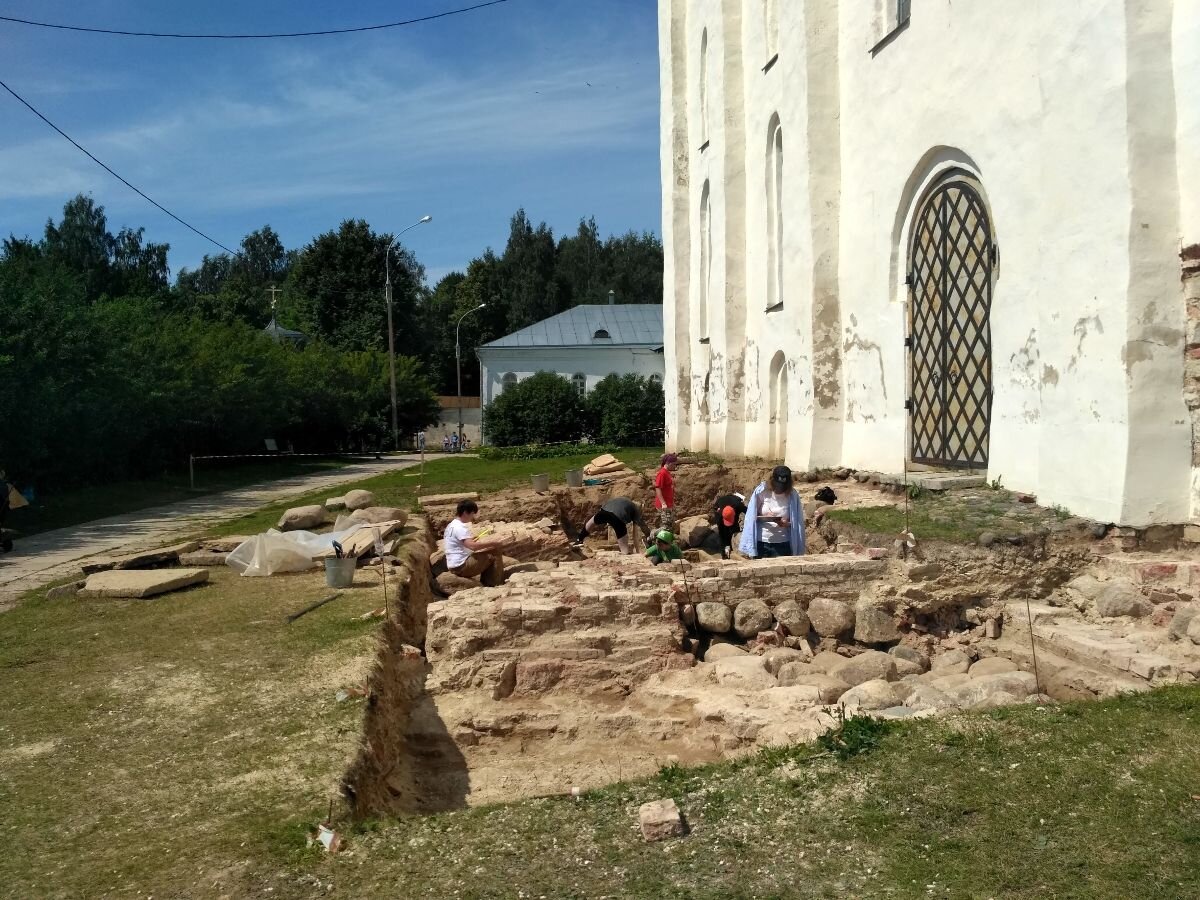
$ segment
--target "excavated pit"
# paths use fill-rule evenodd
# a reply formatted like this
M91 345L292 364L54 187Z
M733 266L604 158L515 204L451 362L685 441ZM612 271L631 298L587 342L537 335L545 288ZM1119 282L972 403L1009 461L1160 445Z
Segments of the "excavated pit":
M868 537L828 523L809 529L814 552L807 557L769 561L721 560L699 550L688 560L662 567L606 549L571 552L553 526L541 523L545 541L530 539L523 556L541 562L497 588L474 587L442 600L428 562L437 532L422 528L406 547L397 612L381 631L379 658L370 681L362 745L342 784L355 815L419 813L588 788L651 773L669 762L702 763L766 746L812 739L831 725L837 704L891 718L934 715L1014 703L1102 697L1200 677L1200 615L1190 628L1200 590L1200 560L1186 550L1131 554L1063 532L1018 546L870 548ZM609 496L630 495L646 503L640 476L602 488L543 496L513 491L480 501L489 522L523 523L524 535L540 520L582 516ZM683 475L692 496L747 486L747 474L715 467ZM862 503L895 502L863 490ZM446 524L436 508L428 513L434 529ZM698 502L682 514L707 513Z

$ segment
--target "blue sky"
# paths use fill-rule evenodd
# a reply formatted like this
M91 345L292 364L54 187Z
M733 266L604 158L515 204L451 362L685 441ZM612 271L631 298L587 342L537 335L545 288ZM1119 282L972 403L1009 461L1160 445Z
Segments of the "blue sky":
M580 217L594 214L602 233L659 229L657 7L653 0L514 0L498 6L407 28L357 35L270 41L176 41L77 34L0 22L0 77L82 144L155 199L230 247L266 223L294 248L349 217L366 218L377 231L396 231L428 213L435 219L405 236L433 279L506 240L509 216L520 206L561 233L573 230ZM145 226L149 239L169 242L172 273L218 250L141 200L46 127L7 93L0 92L0 234L37 235L71 195L87 192L106 207L111 227ZM253 32L354 26L409 18L471 5L473 0L364 0L349 5L303 0L210 1L202 4L140 0L0 0L0 14L63 23L136 30Z

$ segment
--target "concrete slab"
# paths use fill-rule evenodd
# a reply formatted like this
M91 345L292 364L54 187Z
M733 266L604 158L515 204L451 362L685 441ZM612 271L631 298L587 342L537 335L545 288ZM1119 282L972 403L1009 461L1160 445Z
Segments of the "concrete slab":
M478 500L479 496L478 492L466 492L468 493L452 494L426 495L418 498L419 505L423 507L432 506L440 506L456 504L459 500Z
M96 557L83 562L81 567L85 575L111 570L149 569L178 564L180 555L197 551L200 547L200 541L187 541L179 544L147 550L119 556Z
M90 576L79 596L97 598L119 598L142 599L178 590L207 582L209 575L207 569L198 568L180 569L136 570L115 570L100 572Z
M925 472L910 472L907 477L908 485L916 485L925 490L937 492L986 486L987 482L986 475L960 473ZM890 485L903 485L905 481L904 474L880 475L880 483Z

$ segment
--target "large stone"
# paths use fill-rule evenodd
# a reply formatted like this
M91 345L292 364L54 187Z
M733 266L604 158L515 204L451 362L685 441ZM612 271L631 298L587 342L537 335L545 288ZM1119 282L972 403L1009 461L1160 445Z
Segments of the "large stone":
M738 605L734 613L733 626L735 631L742 637L747 639L755 637L761 632L770 630L774 624L774 620L771 610L762 600L753 599L744 601Z
M1200 645L1200 617L1193 617L1188 627L1187 634L1187 638L1194 644Z
M208 569L198 568L181 569L135 570L114 570L96 573L88 577L84 589L80 592L83 596L90 597L143 599L182 589L207 582L209 575Z
M380 524L394 521L399 522L402 527L407 523L409 516L409 511L396 507L369 506L365 508L356 510L346 517L346 521L353 524Z
M1077 577L1066 584L1065 588L1088 600L1094 600L1104 590L1105 584L1089 574L1084 574Z
M807 613L813 630L822 637L837 637L853 629L855 621L855 610L846 603L826 598L816 598L811 601Z
M210 567L224 566L228 557L228 553L203 550L180 554L178 560L181 565L189 567L200 566Z
M648 842L654 842L685 835L686 829L682 816L674 800L669 798L643 804L639 809L639 821L643 838Z
M1186 638L1190 624L1200 610L1200 606L1193 604L1185 604L1178 606L1171 620L1168 632L1170 638L1176 640Z
M928 655L922 651L913 647L902 645L898 645L889 649L889 654L898 659L904 659L920 666L922 671L927 671L930 665L930 661Z
M763 655L764 667L772 674L778 676L780 670L789 663L807 663L807 656L798 649L786 648L777 648L768 651Z
M968 679L966 683L956 686L947 686L943 688L944 692L959 705L968 709L984 709L1016 703L1036 692L1036 684L1033 674L1024 672L1006 672Z
M480 587L480 583L474 580L461 577L447 571L436 575L437 586L441 593L448 597L464 590L468 590Z
M1152 605L1146 600L1132 583L1124 580L1113 580L1106 585L1095 598L1095 607L1097 614L1103 617L1117 617L1121 616L1142 617L1150 614L1153 610Z
M722 659L744 656L748 656L748 651L743 647L737 645L726 643L714 643L705 651L703 661L707 663L715 662Z
M344 497L345 508L354 511L365 509L374 506L375 498L373 494L369 491L356 489L348 492Z
M834 668L842 664L848 658L828 650L823 650L815 655L810 662L813 668L819 671L828 673Z
M714 663L714 670L718 683L728 687L755 690L760 690L776 686L776 680L765 668L761 657L745 654L746 655L723 658Z
M230 553L251 538L248 536L228 536L219 538L206 539L201 542L201 549L207 551L219 553Z
M980 677L1007 672L1014 672L1019 670L1018 666L1011 660L1003 657L990 657L979 660L970 666L969 673L972 677Z
M65 584L56 586L47 590L45 596L46 600L58 600L75 598L83 588L86 582L82 581L75 581Z
M677 523L676 529L677 537L688 548L700 548L713 532L713 527L706 517L698 516L691 516L683 519Z
M729 632L733 624L733 612L724 603L710 602L696 603L696 616L700 627L706 631L717 634L723 634Z
M84 561L81 566L85 575L116 569L124 570L152 569L178 565L180 561L180 555L197 551L200 546L200 541L188 541L178 544L133 552L117 556L95 557Z
M950 696L941 690L931 685L917 684L907 691L907 695L904 699L904 705L916 710L941 710L954 708L957 704Z
M887 654L879 651L867 651L843 662L830 670L830 674L853 686L874 680L895 681L898 677L895 660Z
M922 674L925 670L917 663L902 657L893 657L898 677L902 678L910 676Z
M954 649L933 657L931 664L931 671L941 676L952 674L966 674L971 666L971 659L965 651L958 649Z
M812 670L812 666L807 666L802 663L789 663L780 670L778 682L781 687L808 686L816 689L822 703L833 704L851 687L839 678Z
M775 618L791 636L804 637L810 632L810 620L797 601L793 600L787 600L777 605L773 610Z
M875 606L869 601L860 601L856 608L854 634L856 640L862 643L872 644L896 642L901 636L891 613Z
M838 702L845 705L849 709L854 709L870 711L879 710L901 705L900 701L889 682L882 679L876 679L867 681L852 687L841 695Z
M310 505L288 509L281 517L277 526L280 531L309 530L319 528L326 524L328 520L328 513L324 506L318 505Z

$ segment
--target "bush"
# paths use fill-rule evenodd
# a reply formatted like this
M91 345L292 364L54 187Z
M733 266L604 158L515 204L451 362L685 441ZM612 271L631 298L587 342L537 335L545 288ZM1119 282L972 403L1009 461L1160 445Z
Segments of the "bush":
M665 424L665 399L662 384L634 374L622 375L612 374L600 381L587 398L588 417L591 435L600 442L629 446L656 446L662 443Z
M594 457L609 453L615 453L618 448L614 445L605 445L574 443L548 445L525 445L506 447L485 446L479 449L478 457L485 460L514 460L562 458L590 454Z
M509 387L484 410L484 427L488 443L498 447L578 441L586 433L586 419L583 402L574 386L565 378L549 372L541 372Z

